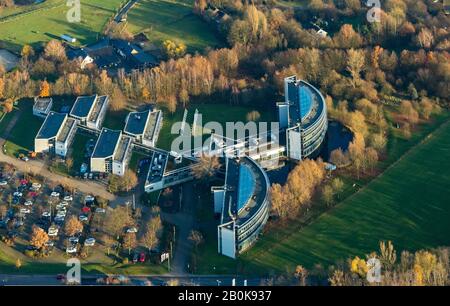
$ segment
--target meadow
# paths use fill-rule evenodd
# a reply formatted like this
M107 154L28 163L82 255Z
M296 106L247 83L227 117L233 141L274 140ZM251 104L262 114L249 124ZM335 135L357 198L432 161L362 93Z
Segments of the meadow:
M27 6L4 9L0 18L0 46L7 48L13 51L19 52L24 44L29 44L36 48L41 47L43 43L55 38L59 38L63 34L67 34L77 39L76 45L85 45L96 41L100 33L109 19L113 16L125 0L110 0L106 1L96 0L81 0L81 22L77 23L70 23L67 19L66 15L70 8L67 4L67 0L48 0L43 3Z
M209 46L213 48L222 45L213 29L192 12L193 4L194 0L140 0L128 14L127 21L127 29L134 34L143 32L147 35L148 39L157 46L161 46L163 41L169 39L186 45L189 52L200 51Z
M411 139L407 141L396 136L391 141L389 150L398 158L386 171L355 193L308 224L297 221L286 227L274 228L264 234L255 246L235 261L216 254L216 237L206 237L205 241L209 240L200 251L204 260L200 259L198 273L231 273L264 274L275 272L281 273L294 270L297 264L310 268L319 263L325 267L355 256L363 257L372 251L377 251L381 240L391 240L397 251L406 250L412 251L425 248L431 248L450 244L450 204L447 193L450 187L450 122L447 115L437 119L433 125L425 126ZM431 131L444 121L441 127Z

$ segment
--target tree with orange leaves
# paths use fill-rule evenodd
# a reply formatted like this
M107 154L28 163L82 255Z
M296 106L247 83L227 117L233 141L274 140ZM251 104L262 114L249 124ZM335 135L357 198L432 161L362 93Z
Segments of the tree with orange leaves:
M49 83L45 80L41 83L40 92L39 96L42 97L49 97L50 95L50 87Z

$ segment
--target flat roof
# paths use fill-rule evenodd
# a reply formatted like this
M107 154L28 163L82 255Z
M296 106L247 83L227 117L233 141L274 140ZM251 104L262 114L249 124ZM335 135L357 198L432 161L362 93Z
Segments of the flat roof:
M108 96L99 96L96 103L94 103L94 107L88 119L88 120L92 122L96 122L98 120L100 113L102 109L106 103L108 98Z
M72 109L70 113L70 115L81 118L86 117L88 116L96 100L97 96L98 95L92 95L90 96L81 96L77 97L77 98Z
M45 120L37 134L36 138L41 139L49 139L57 136L58 133L67 115L68 114L63 114L54 112L50 112L47 116Z
M146 110L148 111L138 112L130 112L127 118L124 130L126 132L135 135L139 135L144 134L146 125L149 117L150 111L151 110Z
M41 111L46 111L48 107L52 104L52 98L50 97L37 97L33 100L35 101L33 107L35 109Z
M144 136L145 139L153 140L155 137L155 133L157 129L157 126L158 120L162 114L163 113L159 110L158 110L150 113L149 120L149 122L145 131Z
M101 133L98 139L91 157L94 158L105 158L113 156L115 152L121 136L121 130L114 130L103 128Z
M60 142L65 143L69 135L76 123L75 119L71 118L68 118L62 128L62 129L57 138L57 141Z
M131 138L127 136L122 136L118 145L116 152L114 156L114 160L119 162L123 162L127 155L127 153L131 144Z

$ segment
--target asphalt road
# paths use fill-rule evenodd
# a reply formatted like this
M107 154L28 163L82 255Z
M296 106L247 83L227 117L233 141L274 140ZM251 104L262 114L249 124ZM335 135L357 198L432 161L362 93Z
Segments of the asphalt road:
M144 281L150 281L153 286L167 286L168 281L176 279L181 286L232 286L234 278L234 286L244 286L245 282L249 286L256 286L260 285L263 279L259 278L251 278L247 279L240 277L225 275L206 275L202 276L190 275L184 275L180 276L176 275L143 275L139 276L130 276L129 279L128 285L140 286L144 285ZM0 286L14 286L16 285L29 286L41 285L46 286L59 286L64 284L61 280L57 280L55 275L0 275ZM104 277L104 275L94 275L84 276L82 275L81 285L98 285L96 281L99 278Z

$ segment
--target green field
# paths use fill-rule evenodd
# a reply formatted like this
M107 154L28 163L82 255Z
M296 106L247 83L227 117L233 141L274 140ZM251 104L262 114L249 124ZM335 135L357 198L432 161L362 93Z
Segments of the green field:
M254 107L244 106L238 106L226 104L192 104L187 107L188 113L186 123L191 125L191 129L196 108L202 115L203 126L208 122L215 121L221 123L225 131L225 123L228 122L238 122L236 121L246 122L246 114L256 109ZM184 110L179 109L172 115L163 108L164 115L163 124L158 140L157 147L168 150L170 150L172 142L178 135L171 134L171 129L174 123L183 121ZM274 113L267 110L263 110L257 109L261 115L260 121L271 122L276 120Z
M84 45L96 41L98 34L103 28L109 18L113 16L121 5L126 0L110 0L106 1L96 0L81 0L81 23L72 23L68 22L66 16L70 7L66 6L67 0L46 0L44 3L35 5L9 9L4 9L0 18L0 46L6 47L14 51L19 51L24 44L30 44L38 48L42 43L58 37L63 34L68 34L77 39L77 44Z
M128 14L127 23L128 30L135 34L142 32L146 34L149 40L159 46L164 40L168 39L184 43L190 52L203 49L208 46L212 47L221 46L222 44L215 35L214 30L197 16L192 13L193 4L194 0L140 0Z
M201 248L202 258L207 258L199 263L198 273L212 273L214 265L216 273L236 273L259 274L291 271L299 264L309 268L318 263L326 266L356 255L363 256L371 251L377 251L379 240L392 240L397 250L413 250L450 245L450 204L447 193L450 187L450 122L447 120L441 128L426 136L433 129L433 125L424 126L408 144L412 149L384 172L365 187L313 221L310 225L295 224L266 233L255 246L236 261L217 255L215 237L206 237L206 241L210 241ZM395 136L390 149L394 156L407 150L406 141ZM443 122L448 116L438 118L437 122ZM414 147L420 137L426 139Z
M11 156L17 157L21 153L26 154L30 151L34 151L34 139L44 120L41 118L34 116L32 111L33 103L31 99L24 99L19 101L18 110L15 110L6 116L5 120L9 121L16 113L20 111L18 119L15 125L9 135L4 135L7 140L5 144L6 153Z

